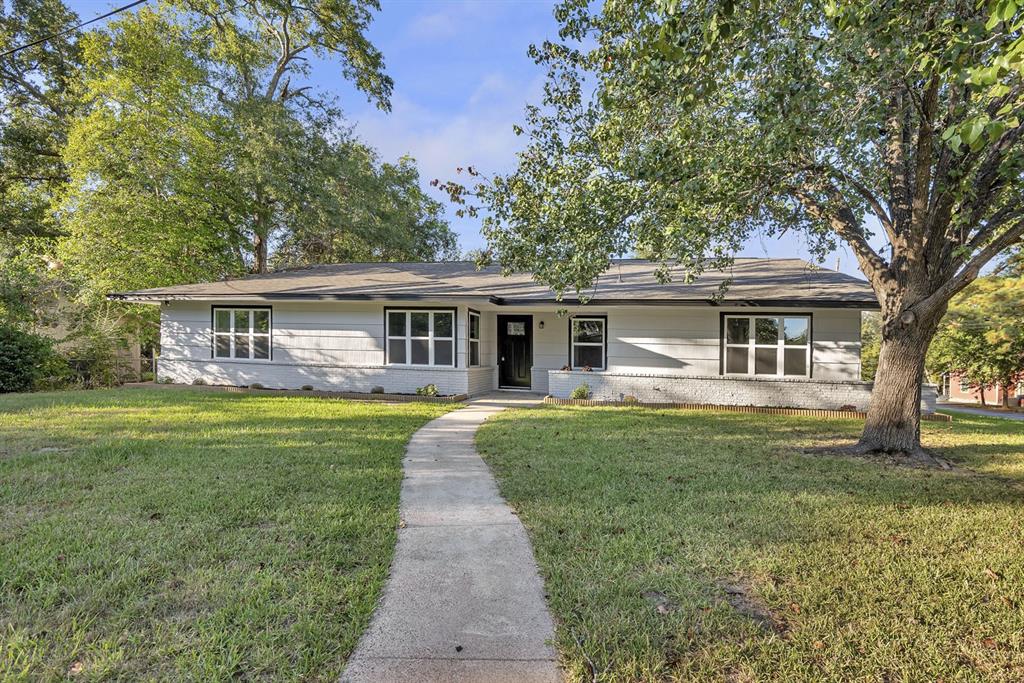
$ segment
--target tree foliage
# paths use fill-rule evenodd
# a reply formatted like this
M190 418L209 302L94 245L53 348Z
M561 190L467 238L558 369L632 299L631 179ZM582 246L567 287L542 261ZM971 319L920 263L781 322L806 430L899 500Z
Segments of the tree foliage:
M352 135L334 98L308 84L311 60L318 60L351 82L381 109L388 110L393 83L385 73L382 55L365 36L378 5L376 0L176 0L120 14L106 25L81 32L64 31L79 19L58 0L14 0L0 8L0 46L7 48L51 37L0 62L0 319L20 328L44 329L54 316L72 333L66 339L92 357L97 349L113 349L126 337L143 341L154 337L156 310L145 307L108 306L102 299L111 292L215 279L281 267L347 260L428 260L454 257L457 242L440 205L422 192L414 160L404 158L389 164Z
M0 59L0 239L9 239L13 236L52 237L59 232L58 222L50 210L51 204L67 180L62 154L70 118L75 114L74 88L79 76L79 49L76 35L59 35L43 44L31 47ZM56 34L78 18L59 0L13 0L0 6L0 51Z
M998 277L985 277L977 280L953 300L929 351L928 364L932 374L956 373L967 379L971 385L981 388L999 385L1004 389L1024 377L1024 278Z
M500 261L507 269L528 269L559 290L585 288L608 267L609 258L635 249L690 273L724 264L751 234L800 231L818 255L844 242L852 251L882 306L882 343L873 403L862 446L905 451L917 449L918 405L916 397L927 345L950 299L1024 234L1024 185L1021 181L1024 102L1022 12L1013 0L978 5L954 0L870 3L839 0L742 3L724 0L589 3L585 0L565 0L557 11L561 40L534 46L532 55L549 70L542 103L529 108L521 131L527 141L515 172L469 186L447 184L453 198L486 207L485 232Z

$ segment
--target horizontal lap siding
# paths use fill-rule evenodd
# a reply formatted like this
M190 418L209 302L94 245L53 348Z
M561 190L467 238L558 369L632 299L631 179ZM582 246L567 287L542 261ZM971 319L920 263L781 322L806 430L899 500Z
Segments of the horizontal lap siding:
M660 308L648 307L641 309L612 310L607 313L609 326L608 367L610 371L649 371L692 376L720 376L721 314L757 315L760 309L752 308L724 310L716 308ZM857 380L860 375L860 312L856 310L786 310L793 315L812 314L812 342L813 374L815 378L835 380ZM763 312L778 313L767 309Z
M210 303L176 302L162 308L160 374L162 379L190 383L198 379L211 384L246 385L256 383L275 388L298 388L308 384L318 389L368 392L378 385L393 393L412 393L417 388L433 382L443 394L467 393L468 385L465 368L465 343L459 339L459 368L405 368L384 366L384 307L380 304L344 303L273 303L273 360L269 362L211 358L211 307ZM465 311L460 309L458 334L464 337Z

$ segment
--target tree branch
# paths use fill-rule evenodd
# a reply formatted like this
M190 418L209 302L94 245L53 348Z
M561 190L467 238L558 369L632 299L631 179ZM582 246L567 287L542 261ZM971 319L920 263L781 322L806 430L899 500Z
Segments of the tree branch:
M880 299L886 295L886 289L889 279L889 268L885 261L870 245L854 213L842 200L840 191L830 184L827 190L833 201L839 202L839 209L831 213L815 198L807 190L800 188L793 188L792 193L809 215L820 220L827 221L832 228L852 249L863 273L867 276L876 294Z
M959 292L976 279L984 266L1006 248L1024 237L1024 220L1018 220L1017 224L1010 228L994 239L983 249L971 259L967 263L955 276L951 278L928 297L913 305L909 310L918 309L925 311L936 305L946 301Z

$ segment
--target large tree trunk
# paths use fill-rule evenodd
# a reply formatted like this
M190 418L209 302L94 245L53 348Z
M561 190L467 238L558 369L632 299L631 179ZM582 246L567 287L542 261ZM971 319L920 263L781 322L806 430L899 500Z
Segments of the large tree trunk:
M925 320L915 320L909 324L893 322L883 328L883 336L873 390L864 430L856 449L862 451L912 454L920 454L920 411L921 391L927 350L938 323L945 311L936 311Z
M267 242L263 235L257 232L253 236L253 245L254 257L253 272L260 274L267 273L267 267L268 253Z
M859 446L865 450L891 452L913 452L919 448L920 396L927 342L923 345L917 335L910 331L896 337L883 340L866 423Z

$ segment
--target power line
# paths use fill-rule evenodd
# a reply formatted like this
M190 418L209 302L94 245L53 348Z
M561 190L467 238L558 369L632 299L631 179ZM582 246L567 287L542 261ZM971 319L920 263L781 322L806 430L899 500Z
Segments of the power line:
M96 17L59 32L44 37L32 42L15 47L0 54L0 58L4 58L14 54L22 50L39 45L55 38L61 37L77 31L83 27L114 15L132 8L148 1L149 0L136 0L129 4L115 9L102 15Z

